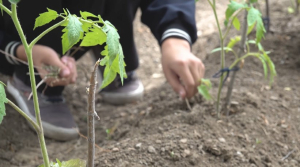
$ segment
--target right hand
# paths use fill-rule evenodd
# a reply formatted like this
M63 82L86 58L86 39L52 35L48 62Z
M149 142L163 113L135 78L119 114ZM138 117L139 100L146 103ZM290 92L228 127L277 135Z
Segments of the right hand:
M77 72L76 68L75 59L71 57L65 56L64 56L60 59L58 55L52 48L42 45L34 45L33 50L32 48L33 63L42 79L43 79L49 75L49 71L48 71L44 68L45 64L47 66L54 66L59 68L60 70L58 78L52 77L48 77L45 81L45 83L49 86L65 86L69 84L75 83L77 76ZM17 57L22 60L27 62L27 57L25 51L24 45L20 45L17 49L16 54L17 52Z

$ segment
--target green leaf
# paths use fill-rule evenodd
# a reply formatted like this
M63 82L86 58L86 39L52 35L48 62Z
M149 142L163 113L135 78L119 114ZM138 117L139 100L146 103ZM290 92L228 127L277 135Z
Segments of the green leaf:
M87 19L87 17L92 17L97 18L97 16L89 12L83 11L85 12L80 11L80 13L81 17L85 19L86 21Z
M273 83L274 79L274 78L277 74L274 63L272 61L265 51L264 50L262 55L264 59L268 65L270 73L270 85Z
M227 10L226 8L225 16L226 14L226 20L227 20L233 15L235 11L239 10L239 9L247 7L247 5L239 3L235 1L230 1L230 5L229 3Z
M288 13L292 14L296 12L295 11L294 8L290 7L287 8Z
M247 20L248 26L251 26L256 23L256 42L259 43L264 36L264 34L266 31L264 27L261 13L259 12L260 11L254 8L252 6L248 12Z
M105 26L103 28L104 31L106 31L107 37L107 41L106 41L108 48L108 54L110 58L109 59L109 65L111 65L114 60L119 53L120 53L119 40L120 37L116 29L109 21L105 21Z
M119 71L116 71L119 73L121 80L123 86L123 82L124 78L128 78L127 77L125 69L125 65L124 58L123 50L121 44L119 44L119 53L117 57L118 57L118 63Z
M82 22L82 28L84 32L89 32L89 31L92 26L92 24L86 22Z
M235 37L230 39L230 41L227 46L227 48L231 48L232 49L236 44L237 43L241 40L241 36L235 36ZM228 52L227 50L226 52Z
M7 102L4 86L5 84L1 82L0 83L0 125L2 122L3 118L6 114L5 109L5 103L7 103Z
M86 167L86 161L85 160L77 159L71 159L71 160L64 162L62 162L62 166L60 167Z
M223 50L221 48L217 48L215 49L214 49L210 52L213 53ZM228 51L226 52L230 51L234 51L230 48L226 47L224 47L224 51Z
M247 35L249 35L251 33L255 26L255 24L254 24L250 26L248 25Z
M85 35L80 45L81 46L89 46L102 45L105 41L106 43L106 35L104 31L103 33L103 30L99 28L92 28L90 32L85 33Z
M108 47L107 44L104 48L104 49L101 53L102 56L108 56Z
M259 0L250 0L250 3L255 3Z
M113 70L107 65L105 68L103 76L105 76L102 78L104 78L102 82L101 88L105 88L107 86L116 78L117 74L114 70Z
M263 66L265 79L267 79L268 75L268 67L266 62L264 58L264 56L258 56L258 57L262 63Z
M198 87L198 92L207 100L211 100L213 99L210 93L209 92L210 88L211 90L212 85L209 79L203 79L202 77L201 81L201 85L199 86Z
M234 17L233 24L233 25L239 32L240 28L240 22L238 18L236 17Z
M48 8L47 7L48 12L41 13L37 18L36 17L34 29L36 28L44 25L47 24L53 20L54 20L58 17L58 13L55 11Z
M263 21L261 17L257 20L256 31L256 42L258 43L260 42L263 37L264 39L264 34L266 31L264 27Z
M78 42L80 38L81 32L83 32L82 25L82 24L77 17L70 14L68 16L68 24L66 28L68 30L67 32L68 40L69 44L71 47Z
M19 3L21 1L19 0L9 0L10 3L15 4Z
M62 45L63 51L63 55L73 46L69 44L68 35L68 30L65 28L61 31L64 32L61 38L62 38Z
M60 167L62 166L62 164L59 159L56 158L57 163L59 166Z

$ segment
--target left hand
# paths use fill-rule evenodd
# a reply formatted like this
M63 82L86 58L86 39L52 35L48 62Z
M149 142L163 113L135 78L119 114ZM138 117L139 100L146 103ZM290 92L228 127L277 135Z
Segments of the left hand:
M172 87L174 91L178 93L182 99L186 98L190 98L194 96L198 92L197 88L201 83L201 78L203 78L205 72L205 68L201 60L191 53L190 45L187 41L183 39L173 38L167 38L162 44L161 48L162 56L161 60L164 73L167 80Z

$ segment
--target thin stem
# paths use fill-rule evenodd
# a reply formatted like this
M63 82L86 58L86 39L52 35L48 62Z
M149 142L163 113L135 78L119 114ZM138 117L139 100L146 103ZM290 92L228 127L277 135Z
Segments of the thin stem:
M95 96L96 88L97 82L96 84L97 76L97 70L100 62L99 60L95 63L94 67L94 71L93 69L90 80L89 92L88 99L88 110L87 114L88 120L88 162L87 167L94 167L95 149L95 135L94 118L96 114L95 107Z
M249 52L251 53L248 53L241 57L237 59L230 65L229 69L233 69L232 68L237 65L237 63L246 58L249 56L252 56L259 57L259 53L255 53Z
M4 10L7 14L11 16L12 14L12 12L6 7L1 3L0 4L0 8Z
M33 126L37 133L40 131L40 127L25 113L17 106L11 101L8 99L7 98L7 103L18 112Z
M245 47L246 40L247 36L248 26L247 21L247 17L248 13L246 9L244 12L244 17L242 31L242 37L241 39L239 48L238 52L238 56L239 57L241 56L244 51ZM237 72L238 71L234 71L231 78L230 83L228 87L226 98L225 105L225 112L227 113L227 117L229 114L228 109L229 109L231 101L232 92L234 85L235 79ZM249 53L249 48L247 45L247 53ZM232 67L236 66L236 64L235 63ZM235 59L238 60L240 59L238 58L239 59Z
M215 0L213 0L213 4L212 5L209 0L209 3L211 6L213 10L214 14L218 29L219 33L221 49L221 68L222 70L225 66L225 61L224 44L224 40L220 25L217 13L216 14ZM220 104L221 92L223 85L223 81L224 75L222 74L220 78L218 91L217 100L216 109L217 113L217 117L219 118L220 108Z
M60 26L67 20L65 19L55 24L47 29L34 39L29 45L29 49L31 50L36 43L43 37L51 31Z
M29 67L29 72L30 76L31 86L33 93L33 99L35 112L36 118L37 123L40 128L40 131L38 131L38 136L43 156L44 163L45 167L49 167L49 160L45 142L44 136L41 119L39 107L37 92L36 85L35 77L34 72L34 68L32 56L32 50L30 49L25 37L24 33L21 27L20 23L18 19L17 14L16 4L11 4L12 18L12 19L20 37L23 45L24 46L28 61Z

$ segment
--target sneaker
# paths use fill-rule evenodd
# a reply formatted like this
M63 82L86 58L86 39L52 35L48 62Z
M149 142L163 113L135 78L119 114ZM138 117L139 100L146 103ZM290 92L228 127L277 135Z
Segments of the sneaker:
M118 105L122 105L135 102L142 99L143 97L144 87L140 80L136 76L135 72L127 72L127 78L124 79L123 85L122 85L120 77L118 75L116 78L113 82L99 92L102 97L103 101L111 104Z
M38 96L41 116L42 124L45 136L49 138L62 141L66 141L78 138L77 126L69 109L63 97L61 96L49 97L45 96L38 92ZM36 121L33 99L27 100L31 92L31 88L25 84L14 75L13 78L8 82L7 87L7 91L13 96L16 101L18 105L32 120Z
M109 103L115 105L122 105L135 102L142 99L144 91L144 87L141 81L139 80L134 71L132 72L127 72L127 78L124 78L123 86L122 84L119 75L117 75L116 79L110 84L105 88L101 90L100 89L103 77L102 76L103 70L104 72L104 67L100 66L99 65L99 70L97 71L98 85L98 90L100 90L100 95L101 95L104 102ZM99 53L101 52L98 47L97 48L91 49L89 53L91 54L92 59L96 61L99 57Z

